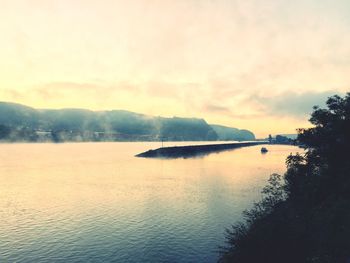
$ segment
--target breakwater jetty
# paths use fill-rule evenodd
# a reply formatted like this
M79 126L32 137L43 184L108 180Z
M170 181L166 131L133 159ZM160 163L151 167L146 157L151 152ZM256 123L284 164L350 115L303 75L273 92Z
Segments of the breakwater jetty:
M152 150L147 151L136 155L136 157L153 158L186 158L205 155L212 153L217 152L234 149L244 147L266 144L269 142L262 141L257 142L248 142L228 143L216 144L198 145L178 146L168 147L164 147Z

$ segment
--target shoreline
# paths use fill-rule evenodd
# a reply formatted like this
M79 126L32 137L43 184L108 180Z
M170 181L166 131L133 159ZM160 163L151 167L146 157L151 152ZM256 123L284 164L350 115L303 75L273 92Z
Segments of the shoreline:
M135 155L135 157L150 158L185 158L190 157L201 156L216 152L251 146L262 145L268 144L268 142L264 141L256 142L245 142L229 143L217 144L195 145L179 146L167 147L163 147L152 150L153 149Z

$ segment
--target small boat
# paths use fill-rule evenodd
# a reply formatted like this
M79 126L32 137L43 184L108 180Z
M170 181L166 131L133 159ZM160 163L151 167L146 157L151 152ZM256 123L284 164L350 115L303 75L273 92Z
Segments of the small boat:
M264 147L261 148L261 153L267 153L268 151L268 149Z

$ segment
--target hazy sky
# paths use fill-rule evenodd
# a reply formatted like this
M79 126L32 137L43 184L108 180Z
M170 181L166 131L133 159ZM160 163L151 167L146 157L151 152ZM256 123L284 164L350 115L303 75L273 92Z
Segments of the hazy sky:
M39 108L58 108L69 107L95 109L122 109L155 115L168 116L203 117L209 122L250 129L260 136L265 136L269 133L294 133L296 128L306 126L309 113L313 104L321 104L326 97L334 93L344 93L350 88L350 0L127 0L123 1L111 0L0 0L0 100L22 103Z

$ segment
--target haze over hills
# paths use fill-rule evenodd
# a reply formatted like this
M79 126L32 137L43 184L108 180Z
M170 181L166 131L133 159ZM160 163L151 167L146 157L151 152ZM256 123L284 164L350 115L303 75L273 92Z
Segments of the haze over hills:
M253 140L255 139L255 135L250 131L249 130L233 128L220 125L210 124L210 125L214 130L218 136L220 140L224 140L222 141L229 140L236 140L240 141L245 140Z
M171 141L204 141L227 140L255 140L254 134L250 131L218 125L209 125L204 119L194 118L182 118L176 117L170 118L149 116L132 112L121 110L99 111L92 111L84 109L62 109L58 110L48 109L36 109L19 104L6 102L0 102L0 140L5 141L53 141L57 142L64 141L156 141L160 140Z

